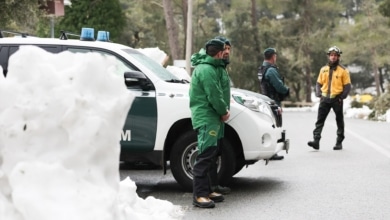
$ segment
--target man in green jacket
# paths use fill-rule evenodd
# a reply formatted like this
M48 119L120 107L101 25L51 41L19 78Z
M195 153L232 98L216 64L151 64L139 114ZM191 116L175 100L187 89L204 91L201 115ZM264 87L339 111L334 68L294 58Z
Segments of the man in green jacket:
M225 183L220 184L218 178L218 171L217 173L218 167L218 157L221 156L224 147L223 145L224 129L223 130L219 140L218 141L218 155L215 159L215 163L212 163L209 173L210 182L212 191L215 192L225 195L225 194L230 194L231 190L228 186L223 186ZM218 39L225 43L225 48L223 52L223 56L222 59L225 65L226 74L228 74L227 70L227 66L230 62L230 54L232 45L231 44L230 40L223 36L218 36L214 39ZM230 86L226 85L225 84L224 89L227 90L223 93L229 93L230 95Z
M217 142L223 135L224 123L230 118L230 81L225 68L225 64L222 59L225 46L224 42L218 39L212 39L205 44L205 53L203 49L198 53L192 55L191 60L192 64L195 68L192 75L189 94L190 98L190 105L193 128L198 132L198 155L193 170L193 205L203 208L211 208L215 207L214 202L221 202L225 198L220 194L212 191L210 187L210 181L208 174L211 166L218 154Z

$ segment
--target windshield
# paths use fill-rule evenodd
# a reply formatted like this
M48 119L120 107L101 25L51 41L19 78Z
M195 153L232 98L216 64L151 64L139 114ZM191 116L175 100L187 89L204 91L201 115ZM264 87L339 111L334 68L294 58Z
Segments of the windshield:
M166 81L174 80L172 81L179 80L179 79L174 75L158 63L152 59L145 55L140 52L130 49L121 49L125 52L149 69L157 76L161 79L165 81Z

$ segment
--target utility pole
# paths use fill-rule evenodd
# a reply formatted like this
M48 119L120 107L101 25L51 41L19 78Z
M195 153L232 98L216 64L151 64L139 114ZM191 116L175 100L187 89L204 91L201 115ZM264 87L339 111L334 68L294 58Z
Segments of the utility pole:
M69 5L70 7L71 3L70 0L61 0L48 0L45 5L40 5L40 9L45 11L50 18L50 28L51 38L54 38L54 34L55 18L60 16L64 16L64 7L65 5Z
M192 45L192 15L193 7L192 0L188 0L188 4L187 21L187 27L186 36L187 34L186 41L186 68L187 72L191 77L191 63Z

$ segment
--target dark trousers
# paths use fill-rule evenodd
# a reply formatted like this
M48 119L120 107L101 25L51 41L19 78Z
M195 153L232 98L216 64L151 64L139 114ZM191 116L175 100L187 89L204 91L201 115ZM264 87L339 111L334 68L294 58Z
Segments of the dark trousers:
M211 168L216 162L216 158L218 154L218 147L216 146L212 146L210 147L209 147L200 154L198 154L193 170L193 191L194 197L208 197L211 192L210 185L209 173Z
M210 182L210 186L215 186L219 185L218 176L218 166L217 161L218 163L218 158L221 154L222 148L222 139L219 139L218 141L217 150L217 154L214 159L214 162L211 163L210 169L208 174Z
M343 104L343 100L338 98L332 99L328 99L323 97L321 100L318 111L317 120L313 134L315 140L320 140L323 127L325 123L325 121L331 109L335 112L336 117L337 129L337 143L341 143L344 139L345 138L344 133L344 123Z

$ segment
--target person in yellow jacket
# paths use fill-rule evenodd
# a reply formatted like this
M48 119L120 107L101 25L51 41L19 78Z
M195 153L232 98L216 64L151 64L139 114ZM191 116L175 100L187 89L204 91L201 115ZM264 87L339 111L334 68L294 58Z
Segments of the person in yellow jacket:
M351 87L351 83L349 71L339 63L342 52L337 46L331 46L327 53L329 61L327 65L323 66L320 71L316 84L316 96L321 98L318 110L317 119L313 133L314 140L308 142L309 146L319 151L320 145L321 133L326 119L331 109L336 113L337 133L336 145L332 148L335 150L342 150L342 142L345 138L344 133L344 126L343 101L349 94Z

